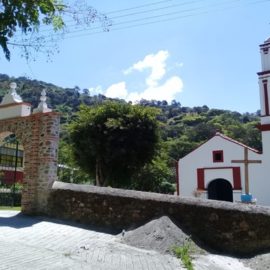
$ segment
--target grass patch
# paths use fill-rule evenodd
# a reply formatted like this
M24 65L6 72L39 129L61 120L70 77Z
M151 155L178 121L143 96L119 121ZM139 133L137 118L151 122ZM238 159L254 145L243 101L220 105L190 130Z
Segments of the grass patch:
M192 253L191 245L190 241L186 241L188 242L183 246L176 246L172 248L173 253L174 253L177 258L181 259L182 262L185 268L189 270L194 270L194 266L193 268L191 253Z
M13 206L15 207L9 206L0 206L0 210L10 210L21 211L21 206Z

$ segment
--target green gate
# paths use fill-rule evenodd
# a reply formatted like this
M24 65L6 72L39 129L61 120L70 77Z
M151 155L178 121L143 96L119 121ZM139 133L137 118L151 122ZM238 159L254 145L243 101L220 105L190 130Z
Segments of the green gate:
M10 135L3 140L0 145L0 206L21 206L21 190L23 178L23 150L18 141L14 135Z

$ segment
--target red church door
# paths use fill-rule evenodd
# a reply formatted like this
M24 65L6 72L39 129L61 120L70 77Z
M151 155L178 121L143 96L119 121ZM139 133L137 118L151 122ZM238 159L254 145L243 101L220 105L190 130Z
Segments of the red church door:
M229 181L222 179L216 179L212 181L211 181L208 186L208 199L226 201L233 202L233 191L232 186Z

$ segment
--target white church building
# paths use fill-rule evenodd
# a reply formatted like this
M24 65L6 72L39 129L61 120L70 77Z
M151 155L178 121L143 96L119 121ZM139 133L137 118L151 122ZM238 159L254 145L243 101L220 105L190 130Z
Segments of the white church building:
M262 71L258 73L259 79L261 114L261 122L259 126L261 132L263 152L261 152L232 139L222 134L218 133L196 149L178 161L178 195L183 196L188 196L227 201L257 202L257 204L270 206L270 90L270 37L260 47L262 66Z

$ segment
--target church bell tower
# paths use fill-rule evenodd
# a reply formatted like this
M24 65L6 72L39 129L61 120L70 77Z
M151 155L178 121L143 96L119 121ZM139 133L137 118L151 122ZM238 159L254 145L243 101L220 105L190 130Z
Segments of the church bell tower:
M261 110L261 123L259 126L260 131L261 129L262 137L262 143L263 149L265 154L270 151L266 151L270 145L270 38L268 38L260 47L262 70L262 71L257 73L259 77L260 98Z

